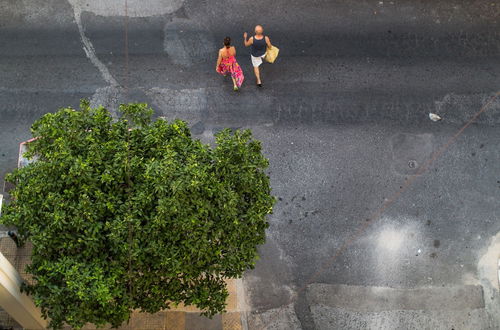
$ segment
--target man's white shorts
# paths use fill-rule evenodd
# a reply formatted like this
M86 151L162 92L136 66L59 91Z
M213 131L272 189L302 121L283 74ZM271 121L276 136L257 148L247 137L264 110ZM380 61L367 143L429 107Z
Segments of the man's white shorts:
M258 67L263 63L263 59L266 55L265 53L264 55L257 57L253 57L255 56L251 55L251 59L253 66L254 67Z

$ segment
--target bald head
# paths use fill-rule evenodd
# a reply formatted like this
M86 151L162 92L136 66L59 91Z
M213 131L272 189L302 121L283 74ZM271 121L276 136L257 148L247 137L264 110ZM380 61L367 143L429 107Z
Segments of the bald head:
M264 30L262 26L261 25L257 25L255 28L255 34L258 35L262 35Z

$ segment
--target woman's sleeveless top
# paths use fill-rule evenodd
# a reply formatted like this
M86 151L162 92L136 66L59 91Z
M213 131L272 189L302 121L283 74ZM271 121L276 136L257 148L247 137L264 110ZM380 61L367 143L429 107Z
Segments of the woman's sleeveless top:
M263 56L266 52L267 48L266 40L264 35L263 38L259 40L254 37L253 38L253 42L251 46L251 55L255 57L259 57Z

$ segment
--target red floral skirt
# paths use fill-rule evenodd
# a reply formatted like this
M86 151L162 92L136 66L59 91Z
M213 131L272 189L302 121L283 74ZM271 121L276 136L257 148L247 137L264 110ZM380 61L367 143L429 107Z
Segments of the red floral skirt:
M217 70L221 75L226 76L229 74L234 78L238 87L242 87L241 86L244 80L244 77L243 72L240 66L237 62L235 57L234 56L230 56L230 57L223 59L219 65L218 69Z

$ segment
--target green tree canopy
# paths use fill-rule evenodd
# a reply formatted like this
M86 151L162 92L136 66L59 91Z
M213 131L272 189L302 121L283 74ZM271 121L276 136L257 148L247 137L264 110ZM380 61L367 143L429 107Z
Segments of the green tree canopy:
M271 213L275 198L271 195L269 177L264 173L269 161L261 154L261 143L253 139L250 131L236 131L224 130L216 135L216 146L212 147L192 138L187 124L182 121L152 120L153 111L144 104L129 104L120 106L122 116L114 121L105 107L92 108L83 100L79 111L68 108L44 116L32 125L32 135L38 138L29 144L28 157L38 156L37 161L8 175L7 180L15 184L11 203L7 205L1 218L2 223L17 226L20 238L33 243L32 263L26 270L34 277L34 284L25 286L45 316L51 317L51 326L58 329L65 323L78 328L89 322L99 325L107 323L117 326L127 320L134 309L152 313L169 308L171 302L197 306L209 316L224 311L227 292L224 279L240 277L245 270L252 268L257 257L257 246L265 242L266 215Z

